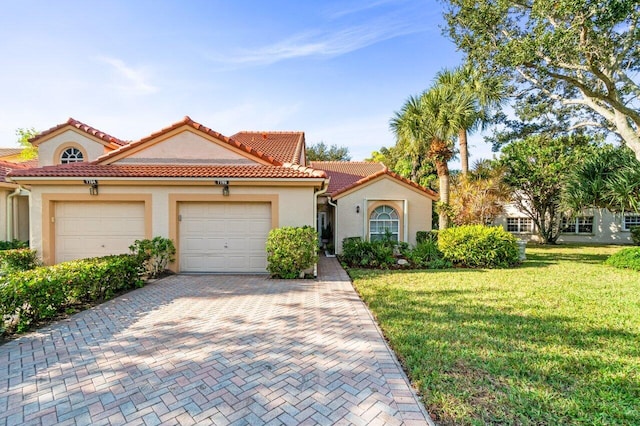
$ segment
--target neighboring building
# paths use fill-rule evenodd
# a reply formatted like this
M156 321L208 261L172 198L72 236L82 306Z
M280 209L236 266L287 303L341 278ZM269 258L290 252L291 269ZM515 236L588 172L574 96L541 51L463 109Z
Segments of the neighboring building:
M640 225L640 215L633 213L613 213L605 209L599 209L591 208L574 217L562 217L560 225L560 235L557 241L571 243L632 244L630 232L631 227ZM513 204L507 204L505 208L505 214L495 220L494 224L503 226L507 230L521 239L529 241L539 241L535 225L530 218Z
M383 165L367 163L318 163L307 167L304 132L241 132L228 138L186 117L179 122L137 141L128 143L73 119L37 135L31 142L39 149L39 167L17 167L7 171L7 189L29 191L30 243L47 265L78 258L126 252L134 240L159 236L171 238L177 247L176 262L170 267L177 272L266 273L265 243L269 229L285 226L314 226L332 223L336 243L351 235L375 239L388 227L399 241L414 243L416 230L430 230L432 201L438 197L434 193L390 172Z

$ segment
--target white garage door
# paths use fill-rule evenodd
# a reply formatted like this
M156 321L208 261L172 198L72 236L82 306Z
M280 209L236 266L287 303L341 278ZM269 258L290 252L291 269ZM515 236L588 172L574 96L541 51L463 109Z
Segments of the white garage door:
M264 203L186 202L179 204L180 268L182 272L266 273L266 255L265 246L267 237L271 227L271 203Z
M57 202L55 206L55 259L57 263L70 260L115 254L128 253L130 245L137 239L145 239L145 214L144 203L140 202Z

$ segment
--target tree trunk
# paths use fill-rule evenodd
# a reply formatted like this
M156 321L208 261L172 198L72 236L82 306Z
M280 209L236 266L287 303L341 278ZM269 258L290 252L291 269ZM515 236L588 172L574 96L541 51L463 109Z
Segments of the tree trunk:
M467 130L463 128L459 128L459 144L460 150L461 170L462 174L466 176L468 173L469 168L468 163L468 158L469 156L468 151L467 134Z
M449 204L449 171L448 166L446 161L434 161L439 179L439 190L440 202L447 205ZM446 229L449 224L449 219L447 213L444 209L440 209L439 214L439 229Z

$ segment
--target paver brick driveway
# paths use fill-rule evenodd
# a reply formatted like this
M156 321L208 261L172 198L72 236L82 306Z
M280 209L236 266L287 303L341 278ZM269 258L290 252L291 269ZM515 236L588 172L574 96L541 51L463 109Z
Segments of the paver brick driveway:
M254 276L172 276L16 340L0 346L0 425L27 424L278 424L429 424L430 420L420 405L366 309L356 294L335 260L323 259L320 281L280 281Z

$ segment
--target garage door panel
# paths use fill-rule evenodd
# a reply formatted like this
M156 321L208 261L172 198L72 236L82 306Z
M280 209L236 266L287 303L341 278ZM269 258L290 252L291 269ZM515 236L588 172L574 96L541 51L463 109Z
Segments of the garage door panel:
M60 262L77 259L130 252L128 248L137 239L145 239L145 210L143 202L91 202L61 201L55 203L55 262Z
M271 228L271 203L244 203L214 202L208 203L186 202L179 204L179 229L180 269L184 272L216 272L239 273L245 272L262 273L266 272L266 257L265 246L268 233Z

